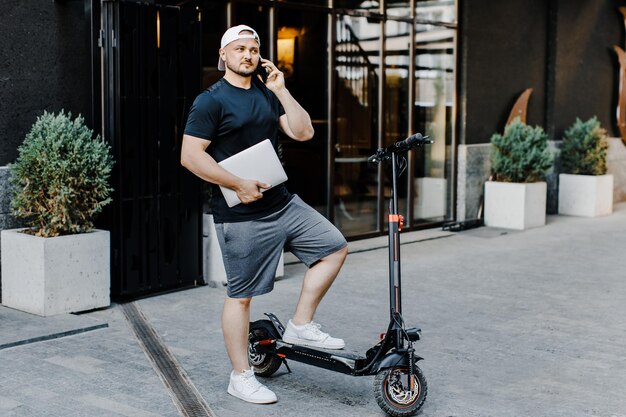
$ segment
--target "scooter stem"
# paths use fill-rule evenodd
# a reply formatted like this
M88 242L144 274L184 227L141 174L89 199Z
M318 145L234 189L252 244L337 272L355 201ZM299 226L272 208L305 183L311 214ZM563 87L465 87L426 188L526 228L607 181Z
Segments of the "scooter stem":
M390 306L390 323L393 323L392 330L397 332L401 332L401 326L398 322L401 318L402 303L401 302L401 273L400 250L400 233L402 221L402 216L398 215L397 192L397 165L395 151L391 153L392 174L392 197L389 202L389 215L388 219L389 239L389 284ZM395 337L397 348L402 348L402 337Z
M396 192L397 190L397 166L396 153L391 151L392 171L392 196L391 201L393 205L390 209L390 214L398 214L398 208Z

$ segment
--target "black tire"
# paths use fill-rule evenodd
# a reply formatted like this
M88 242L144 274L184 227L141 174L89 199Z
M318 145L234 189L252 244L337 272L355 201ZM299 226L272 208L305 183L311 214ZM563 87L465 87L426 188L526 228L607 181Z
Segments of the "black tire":
M414 384L414 388L412 392L408 389L408 378L409 370L407 366L397 366L399 367L386 368L379 371L376 376L374 382L374 391L377 402L381 409L391 416L396 417L414 416L424 404L427 394L427 383L422 371L419 367L413 365Z
M249 363L253 368L256 375L263 377L268 377L275 373L280 367L282 363L282 359L276 355L268 353L261 353L256 351L254 346L256 342L264 340L277 339L278 335L271 321L267 320L260 320L250 324L249 334L248 357Z

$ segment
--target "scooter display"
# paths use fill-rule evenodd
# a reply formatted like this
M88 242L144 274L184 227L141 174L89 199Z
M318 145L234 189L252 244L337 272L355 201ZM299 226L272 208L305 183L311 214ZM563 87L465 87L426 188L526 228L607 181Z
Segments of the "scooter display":
M290 373L287 359L354 376L374 375L374 395L379 406L390 416L399 417L415 415L425 402L427 391L427 384L424 374L417 364L422 358L416 354L413 343L421 339L421 329L417 327L407 328L402 317L400 239L400 234L403 224L403 218L398 212L397 189L397 180L407 167L406 155L409 150L434 142L427 137L417 133L386 148L380 148L367 160L372 163L391 163L392 196L389 202L388 224L389 278L389 304L390 318L387 330L381 337L379 342L367 351L364 355L340 350L328 350L287 343L281 339L285 329L283 325L273 313L265 313L267 319L258 320L250 323L248 352L250 362L256 375L263 377L272 376L284 363Z

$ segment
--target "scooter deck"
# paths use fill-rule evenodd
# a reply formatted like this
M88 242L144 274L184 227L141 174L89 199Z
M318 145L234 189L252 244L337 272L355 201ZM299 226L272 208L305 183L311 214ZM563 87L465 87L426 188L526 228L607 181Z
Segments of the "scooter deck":
M272 313L264 313L271 321L279 334L281 338L276 338L276 346L274 352L284 358L315 365L324 368L349 374L355 374L355 369L360 369L366 358L358 353L344 350L345 349L333 350L288 343L281 339L285 329L279 319Z
M282 339L276 339L274 353L284 358L304 363L311 364L327 369L352 375L356 374L355 370L361 368L366 358L358 353L344 350L332 350L293 344L282 341Z
M324 349L322 348L290 343L285 342L281 339L276 340L277 347L283 346L288 347L292 349L297 348L304 348L318 352L347 359L355 360L366 359L363 355L353 351L348 351L344 349Z

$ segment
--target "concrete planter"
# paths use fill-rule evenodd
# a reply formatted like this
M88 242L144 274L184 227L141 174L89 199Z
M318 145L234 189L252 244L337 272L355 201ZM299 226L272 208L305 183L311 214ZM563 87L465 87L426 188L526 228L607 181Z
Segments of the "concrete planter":
M209 214L203 214L203 278L205 282L211 286L225 286L227 283L226 273L223 261L221 249L217 238L213 216ZM281 258L275 276L280 277L284 276L284 255L281 254Z
M417 219L440 218L446 216L446 178L423 177L415 179L414 182L417 195L414 204L414 217Z
M613 184L614 180L613 175L609 174L596 176L585 175L559 174L559 194L558 213L564 215L591 217L607 215L613 213Z
M37 237L20 232L21 228L1 231L2 302L5 306L43 316L90 310L110 306L110 232L98 230L88 233L48 238Z
M546 215L547 182L523 183L511 183L489 181L485 182L485 226L522 230L545 225Z

